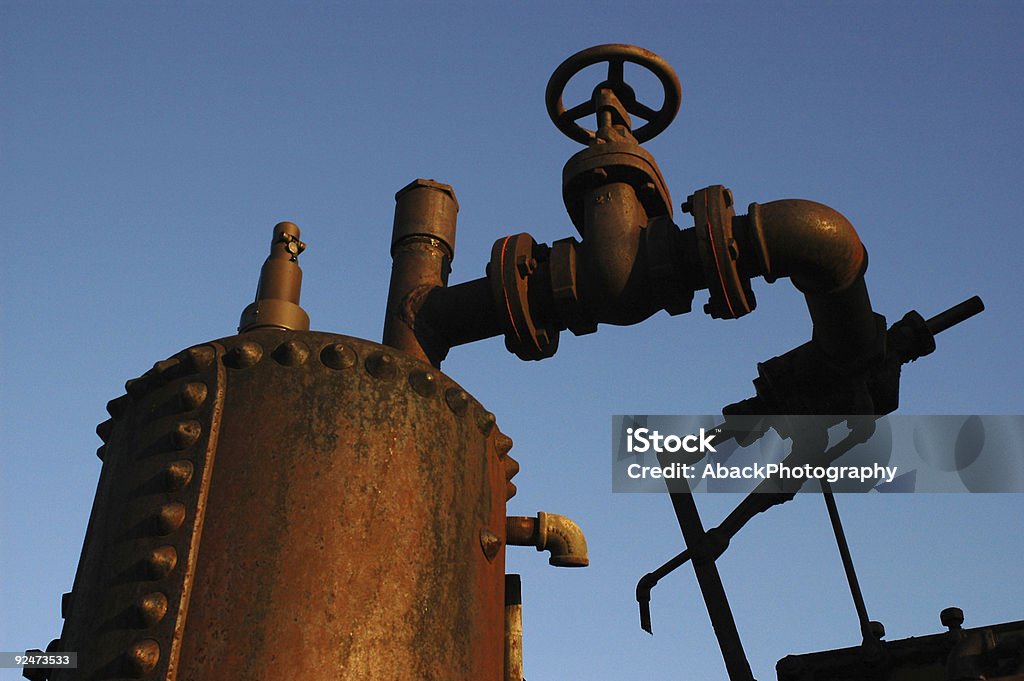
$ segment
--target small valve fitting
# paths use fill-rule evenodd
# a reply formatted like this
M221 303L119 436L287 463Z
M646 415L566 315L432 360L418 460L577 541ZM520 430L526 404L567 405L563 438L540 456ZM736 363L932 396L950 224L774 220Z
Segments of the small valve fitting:
M276 328L284 330L309 330L309 316L299 305L301 289L302 272L298 264L298 255L305 250L305 245L300 239L300 230L293 222L280 222L274 228L270 254L262 267L255 299L242 313L238 330L242 333L259 328Z
M585 567L589 565L586 541L582 531L576 523L562 515L547 513L540 511L535 518L527 517L511 516L506 519L506 541L508 545L521 546L535 546L537 551L550 551L549 564L558 567Z

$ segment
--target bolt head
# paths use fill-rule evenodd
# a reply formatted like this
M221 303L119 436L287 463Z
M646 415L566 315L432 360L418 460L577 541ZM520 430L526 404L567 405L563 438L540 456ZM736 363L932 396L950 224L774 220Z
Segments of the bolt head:
M693 210L693 205L694 195L692 194L687 197L686 201L682 203L680 207L683 213L688 214L692 214Z
M963 610L957 607L944 608L940 613L940 621L942 625L952 630L960 628L964 621L964 615Z

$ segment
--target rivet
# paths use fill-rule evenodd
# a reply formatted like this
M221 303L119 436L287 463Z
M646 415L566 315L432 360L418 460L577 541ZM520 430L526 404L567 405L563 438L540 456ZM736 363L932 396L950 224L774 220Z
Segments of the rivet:
M197 372L202 370L211 366L216 356L215 350L211 347L206 345L189 348L186 352L188 368L193 372Z
M144 397L151 387L145 376L128 380L125 384L125 390L133 399L140 399Z
M462 416L467 412L469 401L469 395L464 391L458 388L449 388L445 394L445 400L449 407L456 415Z
M45 668L27 667L22 671L22 676L30 681L46 681L49 677L49 671ZM24 650L26 656L42 655L44 651L37 648Z
M415 392L425 397L431 396L436 392L437 386L437 379L434 373L426 371L413 371L409 377L409 382Z
M514 443L510 437L499 431L495 437L495 447L500 457L504 457L512 448Z
M479 412L476 419L477 425L482 434L488 435L495 425L496 420L494 414L488 411Z
M320 358L322 363L330 368L338 370L350 368L355 365L356 361L355 352L343 343L335 343L324 347L320 354Z
M97 434L104 443L108 441L112 432L114 424L112 419L109 419L97 425L95 430Z
M184 505L178 502L172 502L161 505L156 517L159 534L165 536L170 534L180 528L184 520L186 514L186 510Z
M247 368L252 366L259 362L262 357L263 351L262 346L255 342L251 341L246 341L228 351L224 360L229 367L240 369Z
M484 528L480 533L480 544L484 554L488 561L492 561L497 554L502 544L501 539L490 529Z
M181 407L183 411L192 411L200 407L207 397L207 387L204 383L198 382L189 382L184 386L179 395Z
M125 671L130 675L140 677L153 670L159 662L160 656L160 647L158 642L152 639L144 639L131 646L125 655L126 667Z
M951 630L956 630L961 628L965 618L963 610L957 607L950 607L943 609L940 613L940 620L941 624Z
M505 456L503 459L503 467L506 480L511 480L520 470L520 465L518 461L510 456Z
M388 379L394 376L396 372L396 364L395 359L392 355L382 352L378 352L369 356L365 362L365 366L368 373L373 376L380 379Z
M61 615L62 619L66 619L70 614L73 601L73 592L67 592L61 595Z
M142 623L147 627L155 627L166 615L168 608L168 600L165 594L158 592L153 592L140 597L136 603L137 612Z
M173 357L168 359L156 362L153 367L154 372L159 375L162 375L176 367L180 366L181 362L178 358Z
M309 355L309 349L305 344L299 341L293 339L281 343L272 353L272 357L280 364L287 366L298 366L305 363Z
M506 455L502 460L506 482L505 488L506 490L506 502L514 497L517 491L517 486L511 481L520 470L520 466L519 462L510 456Z
M188 448L198 440L202 432L202 426L197 420L187 420L175 424L171 434L172 441L175 448L180 450Z
M96 449L96 453L97 457L102 461L106 460L105 459L106 451L106 446L105 444Z
M178 460L169 464L165 471L165 478L167 490L171 492L179 491L189 484L192 478L194 469L193 464L187 460Z
M123 395L109 401L106 406L107 413L115 419L120 419L125 412L129 404L129 399L127 395Z
M177 558L176 550L172 546L166 545L156 548L151 552L146 561L148 574L150 578L156 580L167 576L176 566Z

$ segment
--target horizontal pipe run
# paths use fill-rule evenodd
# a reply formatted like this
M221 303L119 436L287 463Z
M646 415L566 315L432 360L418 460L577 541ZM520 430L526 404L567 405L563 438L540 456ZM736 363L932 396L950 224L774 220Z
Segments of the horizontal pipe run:
M427 294L417 316L417 326L430 327L432 335L444 340L445 352L450 348L501 335L502 329L496 313L490 282L484 277L444 288L435 288Z

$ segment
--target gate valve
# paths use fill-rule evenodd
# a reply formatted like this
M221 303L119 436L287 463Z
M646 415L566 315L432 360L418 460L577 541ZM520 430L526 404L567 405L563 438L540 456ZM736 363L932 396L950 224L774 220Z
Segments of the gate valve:
M569 160L563 171L563 198L571 219L580 233L584 235L583 202L589 190L608 183L625 182L633 187L649 218L672 214L670 195L654 158L638 145L663 132L679 112L681 89L678 77L669 64L659 56L640 47L622 44L608 44L588 48L566 59L553 73L546 88L545 103L550 118L557 128L569 138L589 146ZM657 77L665 94L661 107L656 110L637 100L635 90L624 80L624 66L626 61L641 66ZM590 99L567 109L563 103L563 93L568 82L584 68L607 62L607 78L595 86ZM596 114L598 126L595 131L577 124L579 119ZM632 129L631 114L648 121L637 129Z

